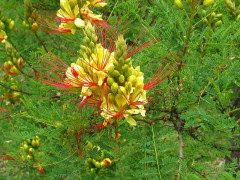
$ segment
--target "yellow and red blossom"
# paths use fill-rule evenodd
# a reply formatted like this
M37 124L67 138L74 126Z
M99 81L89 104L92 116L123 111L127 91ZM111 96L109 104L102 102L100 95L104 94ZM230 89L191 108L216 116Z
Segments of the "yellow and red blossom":
M98 23L107 27L108 25L103 21L102 16L103 15L97 15L93 13L94 12L89 9L93 6L100 7L102 7L106 5L105 1L91 0L87 1L83 1L79 3L75 0L60 0L60 8L57 12L56 16L49 13L45 11L43 11L45 15L41 14L43 13L38 13L34 12L32 16L34 22L42 26L41 30L51 33L70 33L75 34L78 27L79 28L84 28L86 24L86 21L90 21L93 23L98 24ZM60 25L56 25L56 23L58 24Z
M60 76L62 80L52 79L56 82L51 82L48 80L42 80L45 82L52 85L63 88L69 88L77 90L82 98L80 105L81 108L85 105L99 109L95 115L100 114L105 120L103 124L105 126L119 121L123 119L133 126L137 124L133 117L136 115L140 115L144 117L146 113L146 110L144 106L152 101L152 97L147 97L147 92L151 89L168 79L172 76L177 66L176 62L169 59L169 62L164 62L168 65L159 68L151 79L146 83L144 83L144 73L142 73L139 66L133 68L131 56L132 55L145 47L151 46L147 43L138 49L127 54L127 46L123 36L119 36L114 49L110 43L110 50L104 47L99 41L93 26L88 22L85 27L84 30L86 38L84 39L85 45L81 45L80 53L81 57L77 59L76 63L72 63L70 67L62 68L55 64L54 65L57 69L61 69L65 71L65 76Z

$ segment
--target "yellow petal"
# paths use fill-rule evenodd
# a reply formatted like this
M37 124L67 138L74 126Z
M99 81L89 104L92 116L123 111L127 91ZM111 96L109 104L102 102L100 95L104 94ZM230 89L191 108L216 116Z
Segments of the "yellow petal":
M135 120L130 116L127 118L126 117L126 121L132 126L136 126L137 124Z

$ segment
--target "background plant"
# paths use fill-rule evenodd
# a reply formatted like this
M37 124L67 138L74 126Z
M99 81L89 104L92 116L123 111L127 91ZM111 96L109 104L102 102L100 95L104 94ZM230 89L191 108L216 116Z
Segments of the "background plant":
M32 78L34 69L39 68L42 62L35 56L46 56L49 49L67 62L74 62L82 37L80 33L72 36L49 34L24 28L22 25L24 8L21 1L1 1L0 5L3 15L15 20L16 28L7 35L12 43L26 63L23 70L24 74L17 76L11 77L18 86L20 101L14 100L14 105L10 108L5 99L1 99L1 157L6 160L8 156L14 157L15 161L7 160L0 161L3 167L1 175L3 179L7 177L19 179L23 178L28 179L44 177L50 179L59 179L63 178L74 179L191 179L233 179L239 178L239 157L234 157L239 151L239 125L239 111L239 43L240 33L238 29L240 22L231 15L225 1L215 1L210 7L203 6L203 1L182 1L184 8L178 10L173 1L143 1L139 0L127 1L109 1L107 6L103 9L95 9L113 24L125 24L122 28L129 45L136 43L139 32L147 32L148 36L141 36L140 43L145 41L152 36L159 38L159 43L134 55L135 65L140 65L146 77L150 78L162 60L172 53L182 61L178 66L180 70L175 77L171 79L164 91L157 98L162 98L149 108L146 119L138 119L138 125L135 129L123 123L119 125L120 138L116 139L113 127L102 130L98 129L92 129L81 132L81 146L78 146L76 127L87 126L90 119L93 126L103 119L97 116L92 117L93 110L84 108L80 114L77 104L79 99L76 93L59 96L63 92L49 89L49 86ZM98 149L86 150L87 140L95 146L99 146L113 162L111 166L100 174L91 174L84 164L85 159L79 153L79 147L81 152L90 154L96 158L102 154ZM30 139L38 135L41 139L41 145L37 150L34 161L23 161L19 158L21 154L20 148L24 138ZM10 81L4 82L4 74L1 70L1 95L9 92L13 93L17 89L9 86ZM210 24L205 22L213 13L221 15L222 26L214 27L216 22ZM47 10L54 12L59 9L58 1L51 1ZM7 55L3 43L1 49L1 65L5 62ZM39 10L39 3L33 1L33 7ZM237 0L234 5L239 9L239 4ZM16 7L6 12L7 7Z

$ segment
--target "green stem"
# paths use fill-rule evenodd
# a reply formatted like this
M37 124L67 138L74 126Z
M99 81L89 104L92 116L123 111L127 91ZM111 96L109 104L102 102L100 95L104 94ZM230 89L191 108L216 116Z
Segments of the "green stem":
M156 144L155 139L155 135L154 131L153 126L151 128L152 132L152 136L154 145L155 157L157 165L158 175L159 175L159 179L162 180L160 169L159 164L157 152Z
M196 6L196 2L194 1L192 1L191 6L191 14L189 22L189 25L187 31L185 43L183 50L183 52L182 56L185 56L187 52L189 46L189 42L191 35L193 25L195 14L196 16L195 10ZM181 66L180 67L181 69Z

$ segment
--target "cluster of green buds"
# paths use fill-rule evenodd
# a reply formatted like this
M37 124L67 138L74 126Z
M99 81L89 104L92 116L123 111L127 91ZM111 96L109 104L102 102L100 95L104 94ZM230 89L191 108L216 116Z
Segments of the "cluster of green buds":
M70 86L80 91L83 99L82 104L86 103L93 106L100 108L101 113L100 113L105 120L104 125L110 124L121 119L125 119L130 125L136 125L136 121L134 120L133 115L142 114L140 115L145 116L145 110L143 105L147 103L146 96L146 90L144 90L144 75L140 70L139 66L135 68L133 67L131 58L127 58L127 46L123 36L119 35L116 45L115 52L111 52L107 49L105 49L101 43L97 43L98 39L95 32L95 28L89 22L84 29L85 34L84 45L81 46L80 54L83 58L78 58L77 62L72 64L67 70L66 75L67 77L64 82L68 86Z
M24 0L24 19L23 23L22 23L25 28L30 29L34 31L37 31L39 29L39 25L35 22L34 23L34 19L38 19L39 18L35 16L38 14L34 14L34 18L33 16L34 8L33 8L31 0Z
M236 20L240 21L240 1L234 0L236 1L232 0L225 0L226 7L228 8L230 13L231 13L233 17L236 17Z
M191 2L192 3L196 4L198 2L195 0L182 0L184 1L180 0L174 0L174 4L175 4L177 8L181 9L185 9L187 6L191 6ZM214 0L203 0L202 5L206 7L212 6L214 4Z
M203 22L207 24L209 27L214 28L221 26L223 22L222 21L223 14L219 13L213 12L207 16L206 16L207 14L205 10L202 10L203 17L204 15L205 17L203 20Z
M40 145L41 141L39 136L37 136L33 137L34 138L24 140L20 148L24 153L25 151L25 155L22 154L21 156L23 160L26 160L26 157L29 161L30 160L34 158L34 151L40 147Z
M2 41L6 39L7 39L8 35L7 37L8 30L9 32L10 30L14 29L15 25L14 21L12 19L8 18L2 14L1 10L0 13L0 41Z
M5 45L6 50L7 54L7 58L5 62L2 66L3 71L7 74L13 75L17 75L21 74L22 69L23 65L23 60L19 55L17 51L9 41L5 40L3 42Z
M101 150L99 146L93 146L89 141L88 143L85 147L86 150L89 151L93 150L94 148L97 149L98 153L99 151L101 155L97 157L90 157L85 160L85 165L86 167L91 173L98 174L106 170L106 168L110 167L111 163L112 165L112 160L111 162L110 158L105 158L104 151Z
M13 104L17 99L17 98L20 94L19 92L15 91L8 90L4 92L3 92L1 96L0 95L0 99L3 99L5 101L6 105ZM15 80L7 75L6 73L3 78L4 79L0 81L11 88L11 89L16 90L19 88Z

